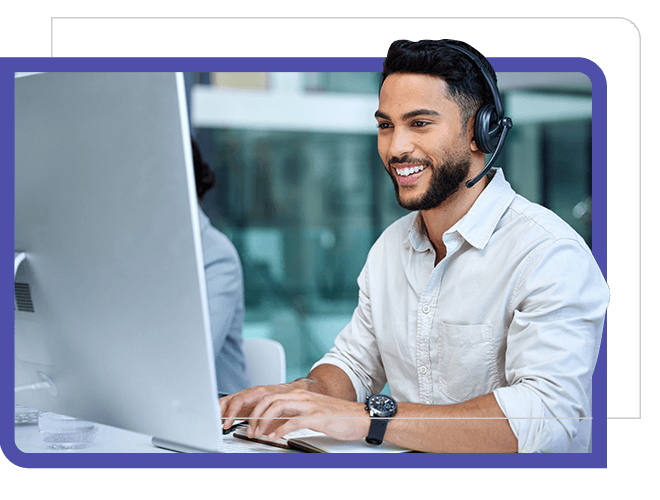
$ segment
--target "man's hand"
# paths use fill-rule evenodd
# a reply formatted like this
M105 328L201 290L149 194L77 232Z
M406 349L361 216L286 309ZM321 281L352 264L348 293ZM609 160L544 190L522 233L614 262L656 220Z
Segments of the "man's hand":
M227 430L237 418L248 420L247 436L251 438L266 434L272 442L297 429L306 428L317 431L341 440L355 440L367 436L370 421L363 404L319 394L297 387L295 383L270 386L258 386L220 399L221 414L224 420L223 427Z
M219 400L221 415L223 419L223 429L229 429L236 419L246 419L250 416L258 402L268 394L286 393L295 390L295 382L287 384L264 386L259 386L241 391L237 393L223 397Z
M247 432L249 437L257 437L266 433L269 440L273 441L295 430L305 428L321 432L331 437L342 440L355 440L366 437L369 429L370 421L362 403L352 402L300 389L295 389L289 392L280 392L267 394L259 401L248 418L249 425Z
M249 419L248 435L252 438L257 430L260 434L273 433L274 440L295 429L308 428L342 439L358 439L349 436L355 435L356 418L366 419L365 437L369 424L364 404L356 403L356 396L351 381L342 370L332 365L323 364L316 367L307 377L286 384L254 387L219 399L224 429L229 429L236 419ZM281 433L279 427L284 427Z

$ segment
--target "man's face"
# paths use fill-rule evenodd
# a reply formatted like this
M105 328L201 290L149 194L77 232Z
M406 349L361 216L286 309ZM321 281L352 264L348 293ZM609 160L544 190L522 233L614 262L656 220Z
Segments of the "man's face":
M387 171L392 178L398 203L408 210L427 210L437 207L464 186L470 170L471 153L468 135L462 125L460 107L446 95L446 83L439 78L427 75L413 74L391 74L385 79L381 91L378 110L376 116L378 123L378 151Z

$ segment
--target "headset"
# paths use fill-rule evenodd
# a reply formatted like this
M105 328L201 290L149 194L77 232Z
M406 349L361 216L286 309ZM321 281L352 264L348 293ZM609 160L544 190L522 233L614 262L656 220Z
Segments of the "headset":
M466 182L466 187L471 188L493 167L501 152L509 131L513 125L512 120L504 115L503 103L496 82L479 58L472 52L452 40L444 40L448 46L462 53L476 64L490 89L493 96L495 105L485 104L476 112L474 127L474 139L479 150L486 154L493 153L491 159L477 176ZM385 80L381 75L380 88Z
M509 131L513 125L512 120L504 115L503 102L495 81L480 59L473 52L449 40L446 45L462 53L476 64L488 85L493 96L495 105L485 104L476 112L474 126L474 139L479 150L487 154L493 153L491 159L480 173L465 184L468 188L472 187L491 169L501 152Z

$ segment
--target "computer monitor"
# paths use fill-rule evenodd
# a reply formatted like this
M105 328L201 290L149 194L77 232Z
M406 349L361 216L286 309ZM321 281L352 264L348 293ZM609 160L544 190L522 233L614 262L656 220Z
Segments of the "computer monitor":
M222 437L202 254L200 229L183 76L179 73L40 73L15 78L15 403L144 433L192 449L214 451Z

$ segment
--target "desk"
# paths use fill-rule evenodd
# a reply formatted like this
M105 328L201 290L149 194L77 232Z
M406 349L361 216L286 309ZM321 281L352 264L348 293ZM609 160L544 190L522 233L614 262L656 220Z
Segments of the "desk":
M150 436L105 425L98 424L99 429L95 439L88 448L73 450L57 450L47 447L43 441L36 424L15 425L15 442L18 449L25 453L175 453L152 445Z
M17 424L15 428L15 442L18 449L25 453L178 453L173 451L155 447L151 441L151 436L106 425L98 424L98 432L94 441L86 448L70 450L53 449L46 446L36 424ZM301 453L297 450L285 449L242 440L235 438L235 443L242 448L233 452L246 453Z

